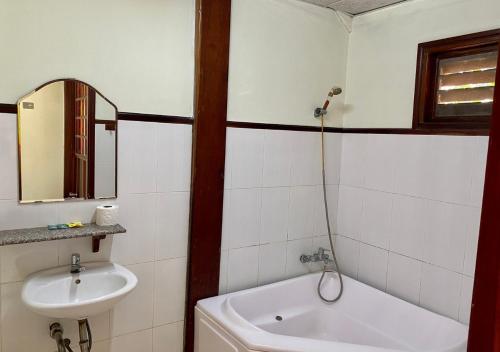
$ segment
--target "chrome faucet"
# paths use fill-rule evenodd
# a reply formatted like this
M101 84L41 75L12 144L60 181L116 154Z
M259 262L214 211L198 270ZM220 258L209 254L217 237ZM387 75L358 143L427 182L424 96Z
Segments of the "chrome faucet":
M80 272L85 270L85 267L81 266L80 261L80 254L76 253L73 253L71 256L71 268L70 272L73 274L75 274L80 273Z
M301 263L308 263L323 262L325 266L329 265L333 263L333 262L332 258L331 260L329 254L325 253L326 252L330 252L330 250L320 247L317 252L316 252L311 255L306 255L304 254L300 256L300 259Z

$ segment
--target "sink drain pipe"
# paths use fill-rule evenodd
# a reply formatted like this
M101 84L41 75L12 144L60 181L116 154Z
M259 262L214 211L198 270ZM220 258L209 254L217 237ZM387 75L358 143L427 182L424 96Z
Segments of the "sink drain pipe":
M81 319L83 320L78 320L79 329L80 341L79 343L81 352L90 352L92 347L92 336L89 323L87 319Z
M62 327L59 323L54 323L50 325L50 337L54 339L56 341L58 352L66 352L66 349L64 341L63 334L64 331Z
M57 347L57 352L73 352L70 346L71 342L69 339L63 337L64 330L60 323L56 322L50 325L50 337L56 341ZM81 352L90 352L92 347L92 336L89 323L87 319L78 320L80 340L79 344Z

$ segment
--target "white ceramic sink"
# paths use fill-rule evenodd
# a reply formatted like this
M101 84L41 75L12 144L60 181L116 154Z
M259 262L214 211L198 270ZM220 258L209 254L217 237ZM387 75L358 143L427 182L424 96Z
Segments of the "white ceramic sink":
M33 311L46 317L57 318L83 319L109 310L135 288L137 284L137 279L135 275L124 267L117 264L106 262L84 263L85 270L78 274L71 274L69 266L59 267L38 272L33 274L26 279L22 292L22 301Z

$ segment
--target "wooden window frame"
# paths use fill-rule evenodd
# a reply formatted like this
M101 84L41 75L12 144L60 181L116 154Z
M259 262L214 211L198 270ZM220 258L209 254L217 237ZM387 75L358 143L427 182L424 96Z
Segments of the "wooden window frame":
M487 135L489 131L491 116L435 117L436 99L436 90L438 83L438 74L439 60L457 56L473 55L478 53L490 51L495 48L500 49L500 29L492 30L433 41L419 44L418 51L414 105L413 129L418 130L432 132L436 134L451 133L479 135Z

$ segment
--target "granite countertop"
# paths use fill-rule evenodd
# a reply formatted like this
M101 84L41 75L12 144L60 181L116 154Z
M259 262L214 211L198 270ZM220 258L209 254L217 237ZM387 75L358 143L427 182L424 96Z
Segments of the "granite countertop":
M104 226L98 226L95 224L85 224L85 226L77 228L54 230L49 230L45 227L9 230L0 231L0 246L37 242L67 239L86 237L112 235L126 232L126 229L120 225Z

